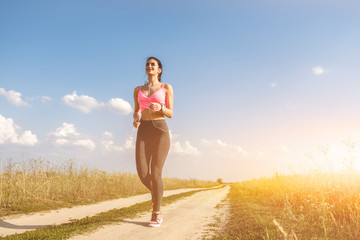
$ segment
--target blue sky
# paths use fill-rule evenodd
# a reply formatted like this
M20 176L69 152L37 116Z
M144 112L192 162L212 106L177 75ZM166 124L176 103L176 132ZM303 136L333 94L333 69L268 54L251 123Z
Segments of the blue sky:
M133 89L147 80L144 70L146 57L155 56L162 60L164 67L163 80L174 87L174 117L167 120L172 136L172 146L164 170L164 175L169 177L194 178L215 180L220 177L227 181L236 181L271 175L274 171L285 172L300 171L310 168L338 170L344 158L350 158L344 140L359 143L359 90L360 23L359 4L355 1L218 1L140 1L1 1L0 7L0 159L4 164L10 156L17 161L30 158L40 158L56 163L72 158L79 164L109 170L135 172L134 153L135 130L132 126ZM359 150L357 144L352 154L358 158ZM323 153L324 148L328 149L326 157Z

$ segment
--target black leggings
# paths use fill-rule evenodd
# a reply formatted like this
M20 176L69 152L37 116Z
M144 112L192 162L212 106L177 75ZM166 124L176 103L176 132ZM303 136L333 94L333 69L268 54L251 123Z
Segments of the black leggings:
M152 200L154 204L153 211L160 211L161 200L163 195L163 190L162 171L170 146L170 138L168 128L165 119L160 120L146 121L142 120L137 132L136 147L136 165L138 174L142 183L152 192Z

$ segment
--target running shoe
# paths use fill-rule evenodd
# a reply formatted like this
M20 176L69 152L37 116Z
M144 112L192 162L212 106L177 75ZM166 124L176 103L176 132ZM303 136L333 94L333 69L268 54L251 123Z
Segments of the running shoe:
M148 224L149 227L160 227L160 226L163 221L163 217L162 219L161 213L157 213L153 212L152 215L150 222Z

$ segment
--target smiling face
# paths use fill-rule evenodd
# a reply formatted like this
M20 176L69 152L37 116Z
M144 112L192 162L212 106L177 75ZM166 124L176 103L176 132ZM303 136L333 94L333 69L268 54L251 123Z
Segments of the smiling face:
M152 75L157 75L161 73L162 71L162 70L159 66L157 61L155 59L151 58L146 62L146 69L145 67L146 74L150 75L154 76Z

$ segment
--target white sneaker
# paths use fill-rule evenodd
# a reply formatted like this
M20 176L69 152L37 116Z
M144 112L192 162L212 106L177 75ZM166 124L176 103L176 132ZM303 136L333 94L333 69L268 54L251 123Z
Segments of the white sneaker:
M163 217L162 219L161 213L159 213L153 212L152 215L150 222L148 224L149 227L160 227L160 226L163 221Z

